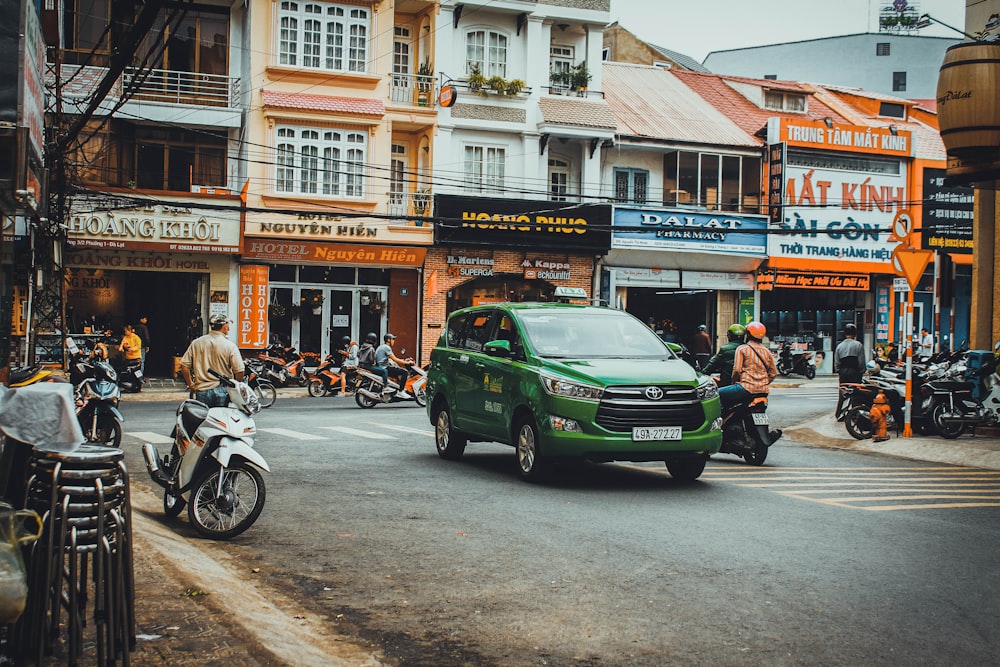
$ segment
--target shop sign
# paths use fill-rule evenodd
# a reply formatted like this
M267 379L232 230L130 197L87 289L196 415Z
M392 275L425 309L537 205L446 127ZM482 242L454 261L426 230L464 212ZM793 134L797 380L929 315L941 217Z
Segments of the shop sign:
M876 288L876 307L875 334L876 342L886 342L889 338L890 316L890 294L888 285L884 284L879 284Z
M767 220L762 216L753 216L722 213L704 213L670 209L635 208L614 206L612 248L646 248L662 250L677 250L766 256L767 246Z
M394 220L364 217L346 217L341 214L314 212L301 212L294 214L255 211L246 213L245 236L280 239L307 239L313 241L343 241L367 243L408 243L429 245L433 238L433 227L408 226L405 220Z
M898 129L891 125L887 127L875 127L833 123L828 128L823 120L817 120L802 118L779 118L775 117L768 120L768 138L771 143L785 142L789 147L803 147L828 151L841 151L902 157L910 157L912 152L912 135L910 131Z
M574 204L565 202L539 201L446 195L435 195L435 211L437 219L435 226L436 243L517 247L571 249L606 252L610 244L611 205L602 204Z
M666 288L680 288L680 271L663 269L647 268L614 268L615 283L619 286L638 287L644 286Z
M681 288L686 289L744 290L753 290L755 285L753 274L744 273L697 271L686 271L681 272Z
M267 266L242 265L240 269L240 286L237 323L237 347L248 349L263 349L267 347L267 322L269 303L269 274Z
M426 252L426 248L312 242L308 241L289 241L254 239L246 239L243 257L248 259L295 263L299 262L315 264L336 264L366 266L385 266L418 267L423 265Z
M837 290L866 291L870 289L870 276L866 274L801 273L794 272L775 272L772 283L775 288L791 288ZM759 283L763 276L758 276Z
M68 223L68 245L75 248L236 254L240 252L241 230L239 212L234 210L206 210L180 205L149 204L132 208L101 211L72 211Z
M469 278L490 277L494 276L494 259L491 257L481 257L458 255L448 255L446 259L448 276Z
M842 262L888 262L895 244L890 242L890 230L898 210L905 208L907 204L905 164L899 163L897 169L878 173L841 170L801 165L786 165L784 220L772 226L768 241L769 256Z
M544 280L548 281L571 280L570 265L568 261L554 261L543 259L533 259L527 258L522 262L523 276L526 280Z
M783 142L768 146L766 154L768 158L768 218L771 223L779 223L783 216L782 207L784 188L784 169L786 146Z
M227 258L221 258L217 261L203 256L153 252L124 254L105 250L75 250L66 253L64 257L64 265L68 267L93 269L100 268L127 271L133 270L144 271L193 272L208 273L220 262L228 262Z
M938 250L958 254L971 254L973 250L973 215L974 191L971 186L945 186L944 181L947 170L939 169L925 169L923 182L924 198L922 225L923 249Z

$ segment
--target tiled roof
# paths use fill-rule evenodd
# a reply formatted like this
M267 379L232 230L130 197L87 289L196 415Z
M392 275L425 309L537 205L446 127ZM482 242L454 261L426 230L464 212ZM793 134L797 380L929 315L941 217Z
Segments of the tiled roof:
M700 72L709 72L703 65L693 58L684 54L646 42L649 46L662 54L667 58L677 64L689 70Z
M730 146L759 146L761 142L752 136L752 132L741 128L685 84L676 74L681 71L648 66L606 62L603 66L603 88L608 102L617 120L619 134L624 136Z
M287 93L269 90L262 90L264 107L276 107L293 109L374 116L385 116L385 107L381 100L373 99L308 94L300 93Z
M617 126L615 116L612 112L610 106L602 99L593 100L587 99L580 99L558 96L540 98L540 105L544 123L600 128L615 130Z

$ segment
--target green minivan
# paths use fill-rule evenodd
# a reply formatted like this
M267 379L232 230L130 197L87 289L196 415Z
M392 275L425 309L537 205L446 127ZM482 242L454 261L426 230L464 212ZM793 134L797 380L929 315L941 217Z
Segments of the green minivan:
M469 441L493 441L514 446L521 476L528 481L543 480L554 461L572 459L599 461L664 461L672 477L690 482L700 476L710 455L718 452L721 444L721 407L715 382L680 359L656 334L634 316L616 309L565 303L499 303L471 307L453 312L431 356L427 385L428 412L440 458L460 459Z

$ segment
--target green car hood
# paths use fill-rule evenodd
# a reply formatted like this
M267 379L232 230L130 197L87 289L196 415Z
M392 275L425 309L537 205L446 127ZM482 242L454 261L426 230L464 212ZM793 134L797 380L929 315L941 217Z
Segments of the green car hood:
M697 386L699 381L696 371L687 363L679 359L617 358L582 359L551 359L539 358L541 367L563 376L599 386L674 383Z

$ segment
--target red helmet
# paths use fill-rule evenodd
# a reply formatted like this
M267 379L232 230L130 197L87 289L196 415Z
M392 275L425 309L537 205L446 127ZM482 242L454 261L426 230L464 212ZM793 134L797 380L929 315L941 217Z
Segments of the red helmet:
M751 339L762 340L766 333L766 327L760 321L751 321L746 327L746 332Z

